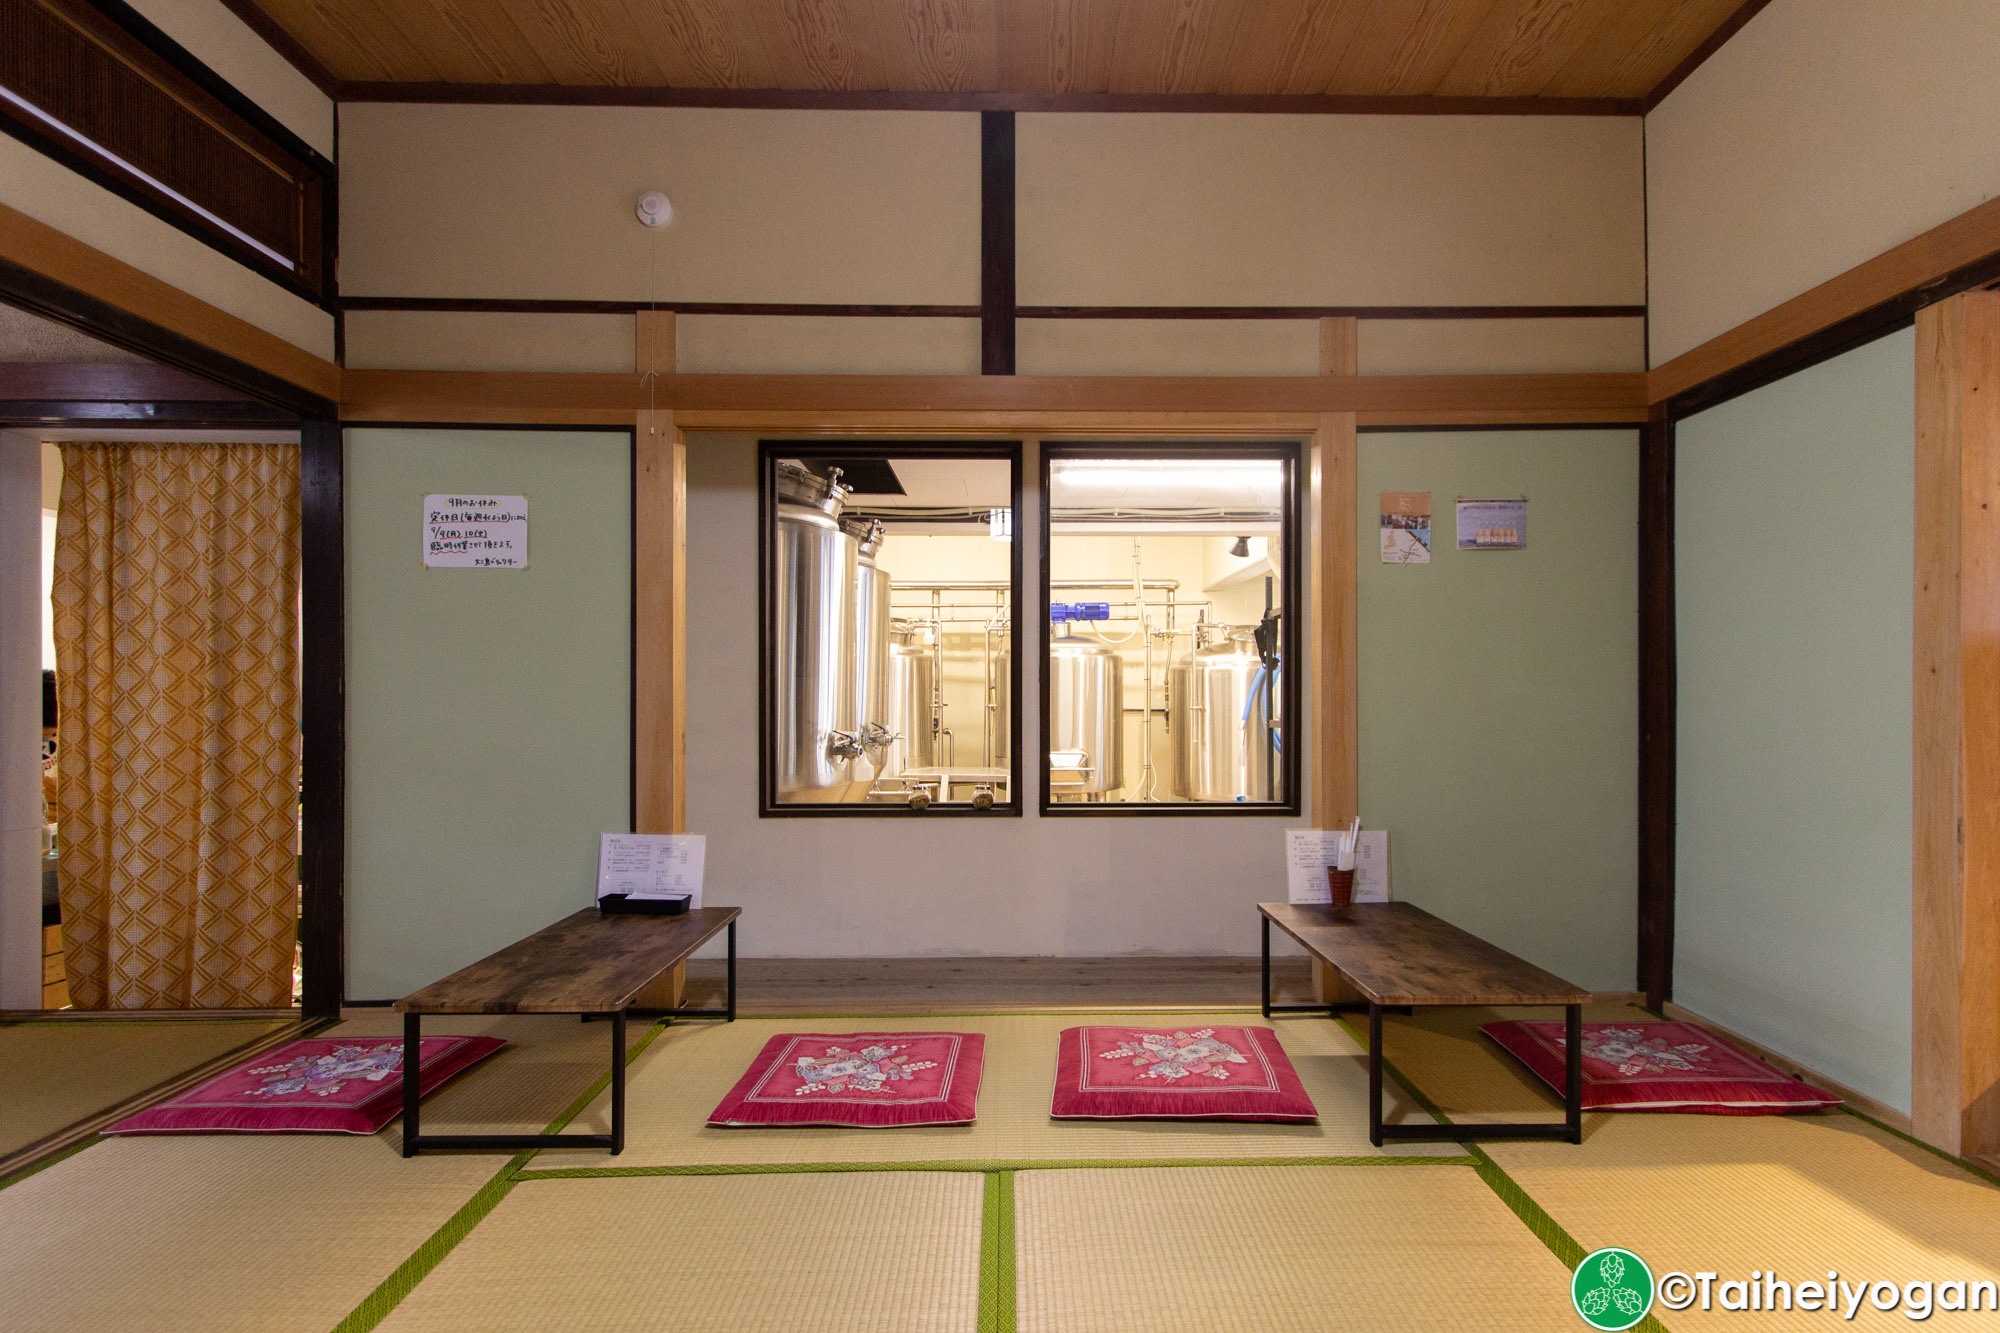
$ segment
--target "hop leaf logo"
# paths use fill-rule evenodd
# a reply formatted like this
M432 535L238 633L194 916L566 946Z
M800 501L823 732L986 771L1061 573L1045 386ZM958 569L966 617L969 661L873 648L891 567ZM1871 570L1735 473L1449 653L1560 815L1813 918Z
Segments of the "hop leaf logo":
M1630 1328L1644 1317L1652 1305L1654 1290L1651 1272L1637 1255L1625 1249L1603 1249L1586 1256L1572 1274L1572 1301L1578 1313L1591 1327L1613 1333Z

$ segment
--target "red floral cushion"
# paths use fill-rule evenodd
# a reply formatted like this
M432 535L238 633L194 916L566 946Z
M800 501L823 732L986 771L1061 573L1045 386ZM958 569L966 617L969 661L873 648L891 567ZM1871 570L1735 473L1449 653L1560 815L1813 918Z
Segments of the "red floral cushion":
M1679 1021L1584 1023L1583 1102L1585 1109L1752 1115L1819 1109L1840 1104L1840 1098L1787 1075L1700 1028ZM1562 1022L1540 1020L1489 1022L1480 1029L1560 1094L1565 1080L1565 1030Z
M372 1135L401 1113L403 1044L401 1038L305 1038L264 1053L165 1102L120 1121L100 1132L108 1134L340 1132ZM458 1073L506 1045L494 1037L438 1035L420 1039L419 1094L426 1095Z
M780 1034L772 1037L707 1121L716 1126L832 1125L880 1127L969 1123L974 1120L983 1062L983 1035L947 1032L894 1032L845 1034Z
M1271 1028L1219 1026L1194 1028L1077 1027L1061 1033L1052 1114L1053 1118L1162 1118L1249 1121L1314 1121L1318 1114Z

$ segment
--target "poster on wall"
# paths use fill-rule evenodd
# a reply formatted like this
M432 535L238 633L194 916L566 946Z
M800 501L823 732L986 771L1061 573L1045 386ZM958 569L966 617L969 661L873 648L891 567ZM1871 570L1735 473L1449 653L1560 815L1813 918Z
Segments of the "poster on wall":
M1527 533L1526 518L1528 499L1522 497L1514 499L1459 499L1456 504L1457 520L1457 547L1461 549L1525 550Z
M423 562L429 568L528 569L527 496L430 494L424 497Z
M1380 492L1380 542L1382 563L1399 565L1428 564L1431 559L1431 497L1429 492Z

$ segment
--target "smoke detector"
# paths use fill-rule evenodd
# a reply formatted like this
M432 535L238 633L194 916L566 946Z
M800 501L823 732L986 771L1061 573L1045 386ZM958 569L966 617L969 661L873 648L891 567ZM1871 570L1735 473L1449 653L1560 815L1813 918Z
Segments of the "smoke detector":
M662 192L654 190L643 193L637 201L636 211L638 219L646 225L655 227L664 225L672 220L673 208L667 196Z

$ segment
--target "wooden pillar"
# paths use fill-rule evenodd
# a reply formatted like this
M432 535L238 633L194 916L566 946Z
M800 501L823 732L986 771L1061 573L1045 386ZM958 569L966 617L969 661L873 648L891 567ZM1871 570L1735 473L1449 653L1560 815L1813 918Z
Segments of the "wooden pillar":
M1654 407L1640 444L1638 663L1638 883L1637 980L1649 1007L1658 1012L1672 997L1676 870L1677 772L1677 661L1674 532L1674 428L1663 407Z
M344 435L338 422L314 420L301 426L302 757L301 762L301 1007L304 1018L337 1018L344 995L345 706L344 701Z
M636 416L633 474L633 831L666 834L685 831L685 585L686 446L670 410L645 410ZM675 368L675 333L673 312L638 312L635 347L638 374L672 374ZM640 1008L671 1008L681 1003L685 969L677 967L636 1001Z
M1913 852L1913 1123L1919 1137L1951 1153L1993 1160L2000 1157L2000 293L1975 290L1922 309L1917 315L1915 533Z
M1310 451L1311 621L1311 813L1314 828L1346 828L1357 814L1359 798L1356 669L1356 595L1357 417L1350 412L1321 414ZM1351 377L1357 373L1358 322L1352 317L1320 319L1320 374ZM1315 959L1313 969L1315 1000L1328 1003L1355 1001L1360 998L1337 974Z

